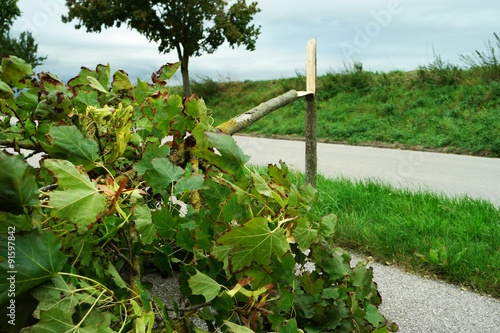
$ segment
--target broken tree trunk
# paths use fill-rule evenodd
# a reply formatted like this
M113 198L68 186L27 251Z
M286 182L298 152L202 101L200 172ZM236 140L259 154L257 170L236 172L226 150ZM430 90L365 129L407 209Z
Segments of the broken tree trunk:
M291 90L286 93L262 103L256 107L229 120L217 126L217 129L225 133L232 135L242 130L261 118L278 109L300 98L309 94L308 92L298 92L294 90Z

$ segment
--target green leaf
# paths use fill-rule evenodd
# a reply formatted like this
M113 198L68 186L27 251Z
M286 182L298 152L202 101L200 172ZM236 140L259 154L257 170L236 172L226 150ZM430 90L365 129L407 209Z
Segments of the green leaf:
M26 118L36 109L38 102L38 97L36 93L34 93L27 91L23 91L23 92L16 96L16 105L19 107L18 112L22 118L23 116ZM1 81L0 84L1 86Z
M254 331L244 326L241 326L226 320L225 319L224 323L229 329L231 332L236 333L254 333Z
M10 227L15 227L16 231L27 230L31 230L34 226L36 222L34 222L34 218L30 215L26 214L15 215L4 211L0 211L0 233L7 233Z
M254 263L267 267L270 263L270 259L275 256L279 258L285 254L289 249L289 245L280 227L270 231L267 219L259 217L255 217L242 226L237 227L224 234L218 239L218 243L222 245L231 245L230 257L231 269L234 272L238 272Z
M10 87L9 86L9 85L2 81L0 81L0 99L13 99L14 97L14 93Z
M90 87L91 87L95 89L104 93L109 94L108 90L103 87L99 81L95 78L91 76L88 76L87 78L89 82Z
M147 206L139 205L134 208L133 215L135 219L135 224L138 231L140 235L141 242L147 245L152 243L156 237L156 227L152 221L152 217L150 209Z
M286 202L283 197L282 197L275 191L270 188L266 180L259 174L255 172L251 172L250 174L253 180L254 185L256 190L261 194L270 198L272 198L283 208L286 206Z
M220 155L205 149L196 148L192 149L193 154L202 159L206 160L213 165L228 173L235 174L241 171L243 165L248 161L250 157L244 154L242 150L237 145L232 136L223 133L205 132L208 141L220 154Z
M245 155L241 149L236 143L232 136L224 133L206 132L206 135L209 142L219 151L223 158L224 158L238 166L243 166L251 158L247 155Z
M84 280L71 279L71 283L64 280L62 276L58 275L48 282L33 291L32 294L39 302L33 316L41 321L32 327L31 332L61 332L60 329L66 328L65 332L78 332L107 333L116 332L111 329L112 321L116 322L118 320L113 313L101 309L106 309L106 297L98 299L97 292L103 292L101 286L97 287L89 284Z
M5 77L6 82L17 88L24 88L25 86L24 82L27 76L33 75L33 71L32 66L22 59L15 56L7 56L2 58L2 70Z
M326 258L324 262L324 271L333 279L338 279L342 277L346 276L350 274L351 270L349 263L345 261L343 257L337 254L332 257Z
M77 297L76 289L74 285L65 281L61 275L57 275L31 292L35 299L37 299L39 302L32 316L40 320L42 313L54 308L58 308L69 314L74 314L76 306L80 303L79 299Z
M377 308L373 304L367 303L365 305L365 311L366 313L364 318L371 324L375 327L377 327L384 323L385 321L384 317L380 314Z
M297 294L295 298L295 307L299 313L302 312L303 316L308 319L314 318L316 314L315 309L315 295L311 295L307 294L303 293L305 294Z
M106 200L99 192L95 183L91 182L86 174L81 174L70 162L63 160L51 160L49 159L44 161L44 165L53 175L57 180L59 186L57 190L47 194L50 196L49 204L51 208L51 216L58 218L62 221L66 221L78 225L78 232L81 234L86 233L88 225L96 221L98 215L104 211L106 206Z
M177 228L178 223L174 217L172 216L172 212L165 207L164 207L159 211L155 211L153 214L153 219L158 231L158 234L162 237L170 240L174 239L175 236L177 232L176 226Z
M353 270L351 275L351 279L352 283L355 288L358 299L362 300L371 296L372 290L372 285L373 273L372 268L366 268L362 263L358 263L358 264Z
M201 113L206 110L206 107L203 101L203 100L196 98L191 98L186 100L185 105L185 113L190 116L197 118L199 117Z
M87 138L80 132L76 126L52 126L47 136L47 143L41 143L44 149L52 158L68 160L75 165L83 165L87 171L91 170L94 166L94 162L99 158L99 148L97 142L91 139Z
M216 177L215 180L230 187L235 193L237 197L238 201L238 204L248 204L252 201L252 197L251 193L228 181L221 177Z
M114 92L117 92L125 90L132 90L133 86L129 79L128 75L122 70L121 70L114 72L112 84L112 88Z
M218 294L222 286L215 281L207 275L197 271L197 273L189 278L188 281L189 286L195 295L202 295L205 297L205 301L209 302L215 298Z
M158 71L153 74L153 82L165 81L170 79L176 72L180 66L182 62L177 62L175 63L168 63L162 66Z
M280 161L280 165L281 167L280 169L277 165L271 164L268 167L268 173L276 184L280 185L287 189L289 189L291 184L289 179L287 178L288 174L288 167L284 162Z
M122 288L126 289L127 287L126 283L125 282L115 267L111 261L109 262L108 263L108 271L116 285L120 288Z
M72 314L58 308L53 308L43 312L41 316L41 320L34 326L32 327L31 332L36 333L44 333L67 332L86 332L82 330L74 330L75 326L72 319Z
M272 273L273 278L274 282L284 285L290 284L294 280L295 276L295 268L296 262L294 258L291 253L287 253L286 255L281 258L272 257L271 263Z
M334 233L337 220L338 220L337 216L334 214L328 214L330 215L323 216L320 221L319 224L319 229L320 235L324 238L329 238Z
M174 194L176 194L194 191L199 190L204 188L204 180L205 180L203 175L193 175L188 178L184 177L180 178L174 187Z
M300 283L305 292L313 296L321 294L324 288L324 280L311 275L312 274L306 273L308 274L303 274L297 278L302 282Z
M175 181L179 180L184 174L184 170L178 166L174 165L168 158L157 158L151 161L153 168L144 174L144 178L147 184L152 187L157 194L166 189Z
M147 171L150 169L153 169L152 161L156 158L163 158L168 157L170 151L170 147L166 145L159 146L152 144L148 144L140 161L134 165L134 170L136 170L139 175L143 175Z
M278 328L277 333L296 333L299 331L298 328L296 319L290 319L285 326L282 326Z
M196 146L200 148L201 149L207 149L209 146L209 142L206 135L205 136L205 132L210 130L212 127L213 118L205 114L201 114L198 119L199 121L197 125L193 128L192 133L192 134L196 140Z
M39 196L38 188L35 177L31 172L32 168L27 163L22 160L20 156L10 155L0 150L0 184L3 184L0 187L0 210L16 214L22 213L24 208L37 205L39 204L38 194Z
M48 230L40 234L37 232L32 232L22 235L15 235L9 239L9 236L5 234L0 235L0 304L4 303L9 299L8 292L11 286L11 282L14 282L16 295L19 295L30 289L55 276L62 268L67 260L67 256L60 252L61 243L59 239ZM15 262L8 262L9 252L15 252Z
M111 68L109 64L106 65L100 64L96 66L95 72L93 72L100 83L103 87L107 87L109 83L110 79Z
M322 296L323 299L338 299L340 296L339 288L337 287L331 287L323 289Z
M293 236L295 240L298 244L300 249L305 250L309 248L312 243L316 243L318 240L318 231L312 228L311 223L304 218L299 218L297 225L293 232Z

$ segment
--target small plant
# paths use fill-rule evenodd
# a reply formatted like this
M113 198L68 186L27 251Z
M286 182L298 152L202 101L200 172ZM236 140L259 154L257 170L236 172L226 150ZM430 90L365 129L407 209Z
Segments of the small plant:
M445 271L449 265L454 265L458 263L461 259L464 254L467 250L467 248L462 249L461 251L457 253L453 256L450 256L448 252L446 247L438 240L436 240L433 247L428 250L430 251L426 254L422 254L417 252L414 254L423 261L429 265L432 266L439 272Z
M494 34L495 40L493 45L489 40L485 45L487 50L483 52L477 50L471 55L460 55L460 59L466 63L470 68L479 71L485 79L490 80L495 80L500 78L500 59L497 51L500 51L500 38L495 32Z
M0 145L14 149L18 154L0 153L0 305L15 303L16 309L33 309L13 322L0 323L2 332L24 331L29 332L194 332L189 319L195 317L203 319L209 331L256 332L390 332L398 329L377 312L381 299L369 269L362 263L351 269L349 254L330 244L336 218L330 214L316 221L311 214L311 206L318 198L313 188L291 182L286 164L270 165L260 174L246 166L248 159L230 135L214 131L210 114L203 101L195 96L183 98L170 92L168 82L180 64L167 64L152 75L152 84L139 80L134 87L123 70L110 75L110 67L101 65L92 70L85 68L65 85L54 74L42 73L35 77L30 66L16 57L4 57L0 74ZM143 283L145 269L170 274L179 272L181 291L189 304L175 304L169 309L163 300L151 295ZM26 162L34 154L40 154L40 163L35 168ZM172 310L179 315L175 318L168 316Z
M463 75L462 70L458 66L450 64L449 62L444 61L440 55L436 53L433 48L434 59L432 63L426 66L420 66L417 71L417 76L420 83L426 84L430 83L438 85L450 85L450 86L459 84L461 82Z

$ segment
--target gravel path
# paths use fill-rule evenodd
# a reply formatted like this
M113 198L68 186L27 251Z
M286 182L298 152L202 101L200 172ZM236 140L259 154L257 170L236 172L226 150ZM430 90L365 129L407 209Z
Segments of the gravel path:
M401 333L500 333L500 301L468 291L459 288L453 285L407 273L397 268L373 262L368 265L374 269L374 278L383 301L379 311L388 319L397 323ZM177 278L164 278L157 274L151 274L145 278L153 285L152 292L161 298L171 307L171 298L179 302L180 296ZM359 255L352 255L353 265L364 258ZM204 323L198 323L202 328Z
M464 333L469 332L500 333L500 301L490 297L482 296L470 291L463 290L456 286L439 281L407 273L397 268L373 262L368 265L373 267L375 280L383 300L380 310L385 317L397 323L401 333L419 333L423 332L442 333ZM353 255L353 262L363 260L361 256Z

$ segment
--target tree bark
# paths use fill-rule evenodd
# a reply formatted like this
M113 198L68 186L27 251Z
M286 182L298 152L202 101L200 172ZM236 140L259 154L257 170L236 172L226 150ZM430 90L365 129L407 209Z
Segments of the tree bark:
M286 93L262 103L256 107L229 120L217 126L217 129L231 135L237 133L268 114L294 101L303 96L303 93L299 93L295 90L291 90Z
M181 72L183 84L183 91L184 97L190 97L191 95L191 90L189 76L189 72L188 68L189 64L189 57L185 55L184 54L181 60Z
M305 157L306 183L316 188L317 174L317 106L316 97L314 94L306 95L306 120L305 143Z

